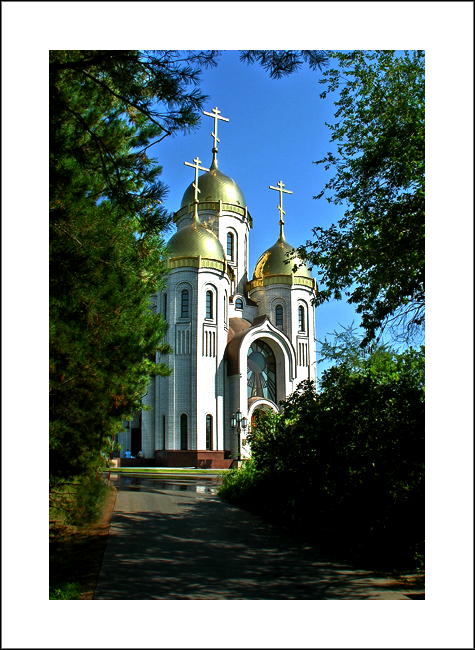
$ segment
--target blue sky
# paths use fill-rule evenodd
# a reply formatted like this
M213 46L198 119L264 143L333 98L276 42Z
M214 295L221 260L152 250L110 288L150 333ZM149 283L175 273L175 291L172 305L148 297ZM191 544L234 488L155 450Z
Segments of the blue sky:
M320 192L331 171L325 172L322 165L313 164L332 148L325 122L332 121L334 110L333 99L319 99L321 72L310 70L306 64L298 72L278 80L272 80L261 66L240 63L238 50L225 50L219 58L217 67L203 70L200 88L209 98L204 107L208 113L216 105L229 123L219 122L218 134L220 138L218 160L220 170L235 179L243 192L253 219L253 228L250 234L250 275L260 254L276 241L278 234L278 193L267 188L282 180L293 195L284 195L286 239L296 247L312 237L312 227L327 226L339 219L342 210L324 201L311 198ZM209 166L211 158L213 119L203 116L200 126L191 133L166 139L149 151L163 166L162 179L170 189L165 205L173 212L179 208L184 190L192 180L194 171L182 164L198 156L204 166ZM333 301L317 308L316 316L317 338L322 338L342 325L360 322L353 308L344 301ZM326 367L321 362L319 371Z

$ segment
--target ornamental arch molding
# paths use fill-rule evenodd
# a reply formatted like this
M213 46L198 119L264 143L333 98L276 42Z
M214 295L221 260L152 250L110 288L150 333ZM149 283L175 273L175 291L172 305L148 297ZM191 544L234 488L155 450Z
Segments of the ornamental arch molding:
M265 410L269 410L275 413L279 413L279 409L276 404L269 400L264 398L257 397L255 398L249 398L248 403L248 417L250 422L252 422L252 418L258 411Z
M241 404L248 403L247 385L248 371L248 356L249 350L253 343L261 341L269 347L275 358L275 369L276 399L268 401L275 404L277 410L279 401L284 399L293 391L293 384L296 374L296 361L294 349L286 335L270 323L267 317L264 322L247 330L240 343L239 350L239 364Z

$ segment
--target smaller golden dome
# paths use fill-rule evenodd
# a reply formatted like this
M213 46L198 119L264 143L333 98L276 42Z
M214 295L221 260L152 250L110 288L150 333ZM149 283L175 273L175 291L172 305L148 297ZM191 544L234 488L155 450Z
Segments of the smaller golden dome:
M185 257L201 257L225 262L225 256L223 248L220 242L213 232L197 221L193 221L190 225L184 227L177 231L168 242L167 247L170 259Z
M304 265L299 257L290 253L295 249L281 236L274 245L264 252L258 260L253 275L253 280L257 280L266 277L278 275L290 275L309 278L313 278L308 268Z
M246 205L244 197L239 187L235 181L221 172L217 166L215 157L213 157L213 161L209 171L199 176L198 185L200 191L199 198L199 202L212 201L221 201L225 203L237 204L242 207ZM181 203L181 208L194 202L194 185L192 182L186 190Z

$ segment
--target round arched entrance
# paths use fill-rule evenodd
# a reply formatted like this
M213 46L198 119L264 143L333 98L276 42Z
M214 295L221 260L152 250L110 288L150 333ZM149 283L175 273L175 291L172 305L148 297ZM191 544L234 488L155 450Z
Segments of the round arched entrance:
M259 398L252 398L248 400L248 416L249 422L251 429L255 422L256 416L257 418L260 412L267 411L278 412L277 405L265 399Z
M260 413L267 411L278 412L278 407L272 402L264 398L258 397L253 397L248 400L248 423L247 434L251 431ZM242 458L246 459L250 457L251 453L250 447L246 436L245 434L241 440L241 446Z

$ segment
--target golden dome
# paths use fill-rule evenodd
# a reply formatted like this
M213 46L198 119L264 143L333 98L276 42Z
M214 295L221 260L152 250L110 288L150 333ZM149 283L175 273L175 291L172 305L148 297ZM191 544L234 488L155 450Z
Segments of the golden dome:
M185 257L201 257L225 262L225 256L223 248L220 242L213 232L197 221L193 221L190 225L184 227L177 231L168 242L167 247L170 259Z
M213 160L209 171L199 176L198 185L200 191L199 196L200 202L211 201L221 201L225 203L237 204L242 207L246 205L244 197L240 189L235 181L221 172L218 168L216 162L216 157L213 155ZM194 202L194 186L192 182L186 190L181 203L181 208Z
M295 248L286 242L282 235L280 236L276 243L262 254L257 262L253 276L253 281L266 277L278 275L290 275L309 278L313 278L308 268L302 264L302 260L294 254L293 256L289 255ZM294 266L297 267L294 272Z

